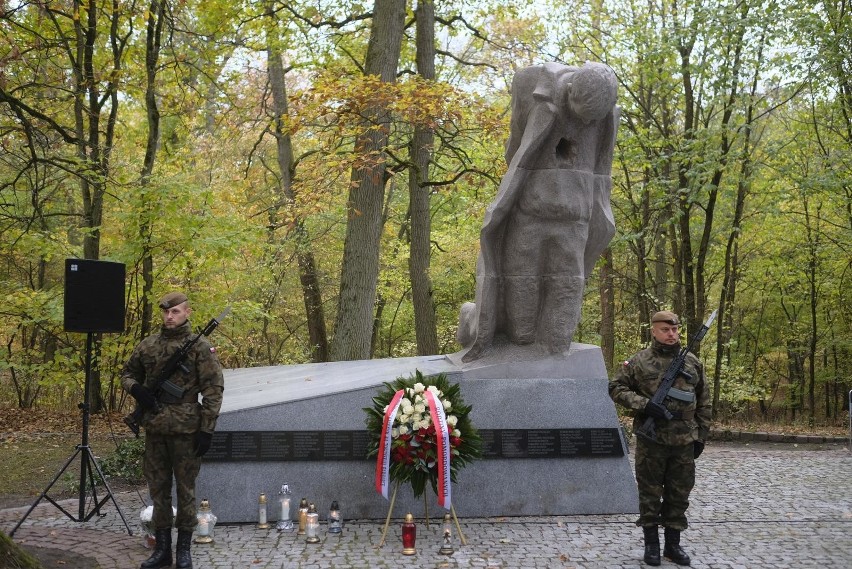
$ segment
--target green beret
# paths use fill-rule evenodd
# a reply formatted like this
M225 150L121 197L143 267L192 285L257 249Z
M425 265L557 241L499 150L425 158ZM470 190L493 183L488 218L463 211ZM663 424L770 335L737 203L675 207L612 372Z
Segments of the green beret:
M679 325L679 320L678 316L674 313L670 311L659 311L654 314L651 319L651 323L658 322L665 322L672 325Z
M180 292L171 292L163 296L159 301L159 305L161 309L169 309L185 302L188 300L186 295Z

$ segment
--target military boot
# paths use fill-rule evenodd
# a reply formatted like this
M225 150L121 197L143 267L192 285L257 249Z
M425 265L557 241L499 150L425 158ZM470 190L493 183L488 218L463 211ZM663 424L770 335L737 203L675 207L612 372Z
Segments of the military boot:
M176 569L192 569L192 563L190 549L191 545L192 531L188 530L179 530L178 533L176 548Z
M644 562L649 565L654 566L658 566L661 564L660 553L660 543L659 539L658 526L654 525L655 526L643 526L645 551L644 554Z
M664 531L665 539L664 556L678 565L689 566L691 562L690 558L680 546L680 537L681 531L667 527Z
M153 552L149 558L141 564L141 569L158 569L166 567L171 567L172 563L172 558L171 547L172 543L171 534L171 529L159 529L155 531L155 547Z

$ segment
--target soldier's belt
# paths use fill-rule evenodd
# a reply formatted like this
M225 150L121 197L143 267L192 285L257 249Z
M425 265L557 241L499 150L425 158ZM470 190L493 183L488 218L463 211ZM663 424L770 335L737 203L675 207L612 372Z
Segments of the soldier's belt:
M678 418L685 421L691 421L694 419L695 413L693 409L688 409L690 410L681 411Z
M175 399L171 397L167 396L161 397L159 401L164 405L174 405L193 402L197 402L198 398L198 392L188 392L180 399Z
M674 410L676 411L668 410L672 415L674 420L693 421L695 414L695 409L688 409L681 411ZM649 416L642 414L641 416L643 419Z

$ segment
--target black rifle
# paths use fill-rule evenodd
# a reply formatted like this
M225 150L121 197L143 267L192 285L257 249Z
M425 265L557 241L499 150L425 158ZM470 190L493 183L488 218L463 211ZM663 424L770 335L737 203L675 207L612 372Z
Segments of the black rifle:
M683 347L671 362L663 377L657 390L651 399L651 402L661 407L665 415L666 420L671 420L675 416L664 406L664 401L670 394L676 398L686 400L688 395L690 399L695 395L674 389L673 385L678 376L683 375L688 379L692 377L683 370L687 354L695 349L709 330L716 317L717 312L715 309L705 323L692 338L687 346ZM634 434L654 443L657 439L655 418L649 415L640 428Z
M227 317L231 307L227 307L218 317L211 319L205 327L195 336L185 341L177 351L172 354L160 373L152 390L156 403L152 411L155 415L162 411L161 399L168 403L174 403L180 401L185 396L185 390L170 380L171 376L179 369L186 373L190 373L184 362L192 348L202 336L207 336L213 332L223 318ZM123 421L138 438L140 426L145 410L137 401L133 412L125 417Z

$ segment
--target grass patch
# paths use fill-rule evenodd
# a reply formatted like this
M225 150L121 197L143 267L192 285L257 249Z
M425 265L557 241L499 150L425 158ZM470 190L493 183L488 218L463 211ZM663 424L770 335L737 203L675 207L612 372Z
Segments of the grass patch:
M0 479L0 507L19 506L24 505L41 494L63 466L76 452L77 445L81 444L81 436L74 434L53 433L49 434L22 434L6 435L0 442L0 464L4 464L4 474ZM74 458L48 493L53 498L71 497L79 486L81 451ZM89 446L102 468L104 458L115 453L116 445L109 436L90 437ZM113 478L108 478L111 485Z

